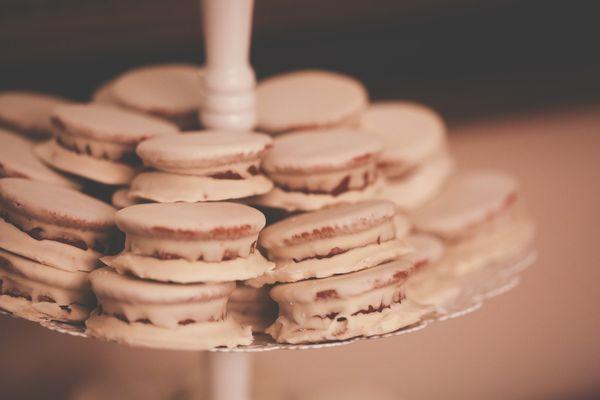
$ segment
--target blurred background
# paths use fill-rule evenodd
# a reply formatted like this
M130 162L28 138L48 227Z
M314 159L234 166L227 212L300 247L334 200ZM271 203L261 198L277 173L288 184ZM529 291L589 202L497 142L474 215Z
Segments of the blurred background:
M424 102L440 111L449 124L451 144L461 167L500 167L519 176L525 196L539 224L539 262L525 274L519 288L488 303L479 312L406 336L327 350L260 354L255 356L255 399L351 399L350 394L359 399L600 399L600 290L600 254L597 250L600 190L600 67L597 1L513 0L345 0L256 0L251 60L259 78L291 69L321 68L350 73L365 82L373 99L403 98ZM198 0L0 0L0 89L30 89L60 94L85 101L96 86L125 69L147 63L180 61L203 62ZM109 387L121 391L101 398L182 398L202 382L202 360L199 354L143 350L61 336L28 323L0 317L0 399L98 398L91 395Z

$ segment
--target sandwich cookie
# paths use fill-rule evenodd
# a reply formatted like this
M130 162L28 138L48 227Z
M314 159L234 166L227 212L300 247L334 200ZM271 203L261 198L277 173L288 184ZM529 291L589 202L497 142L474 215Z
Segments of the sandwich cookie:
M79 188L78 184L46 166L36 157L33 151L33 143L11 131L5 130L0 128L0 178L9 177L18 177L51 183L62 186L74 188Z
M273 264L264 258L255 247L259 232L265 224L265 218L259 211L241 204L215 202L217 203L157 203L137 205L120 210L116 215L116 224L126 235L124 251L117 256L101 258L103 262L121 273L158 281L182 283L235 281L254 278L273 268Z
M254 287L279 282L294 282L314 278L322 278L356 271L372 267L398 258L410 251L403 241L396 238L396 231L394 223L395 207L392 202L384 200L373 200L352 204L344 204L291 217L269 226L262 231L259 238L259 248L263 249L269 259L275 263L275 269L258 278L247 282Z
M235 282L217 283L200 283L183 285L178 284L146 281L120 274L108 268L102 268L90 274L90 280L93 292L98 297L99 307L86 322L87 331L89 335L131 345L166 349L193 350L209 349L222 346L231 347L250 344L252 340L250 328L242 326L226 316L227 299L235 288Z
M272 146L272 139L267 135L250 132L202 131L183 135L157 137L140 144L137 149L137 153L147 167L153 168L148 172L143 172L133 180L129 195L134 198L166 203L177 202L217 201L244 198L269 192L273 186L272 182L262 174L260 168L261 160Z
M274 134L300 130L326 128L343 125L347 126L356 124L360 112L368 106L368 95L365 87L357 80L346 75L324 71L308 70L287 73L271 77L258 83L257 88L257 118L258 130Z
M100 87L93 96L94 102L111 103L128 109L147 114L167 120L175 124L182 130L198 129L198 112L201 106L202 91L201 78L201 70L199 66L187 64L166 64L138 68L127 72Z
M44 139L52 136L52 129L50 121L50 115L54 108L60 105L69 104L68 100L55 96L45 94L30 92L11 91L0 93L0 126L16 131L25 136L35 139Z
M175 134L179 132L175 125L156 118L99 104L77 104L57 107L52 114L51 120L55 131L54 140L38 145L36 152L44 161L53 167L106 185L121 185L129 183L136 173L140 163L135 154L135 147L142 141L155 136Z
M98 258L102 255L113 253L120 244L114 224L114 209L105 203L73 190L47 183L28 180L20 178L5 178L0 180L0 248L45 265L67 271L90 271L97 267Z
M505 262L520 255L531 245L535 231L535 226L524 209L524 205L519 199L517 183L512 177L502 172L489 170L464 172L452 178L438 196L423 207L411 214L416 230L435 235L443 240L447 247L446 255L455 265L456 273L463 274L493 263Z
M230 316L244 325L251 326L253 332L262 332L276 320L278 313L278 306L269 296L270 287L254 288L243 284L239 284L232 293L227 304L228 316Z
M325 130L293 133L280 136L275 139L273 148L263 160L263 169L276 186L271 192L252 200L258 205L292 211L310 211L341 203L352 203L371 198L376 197L381 185L377 171L377 160L382 149L382 145L377 139L362 132L350 130Z
M358 272L326 278L279 285L275 286L270 292L271 296L279 305L279 316L276 322L266 330L277 342L296 343L316 342L348 339L360 336L370 336L392 332L418 322L427 310L405 298L404 285L415 265L407 260L398 260Z
M414 103L404 102L381 102L370 106L360 117L360 128L383 141L384 149L377 165L388 181L381 195L393 201L401 208L407 210L418 208L437 194L453 171L453 161L448 150L446 140L446 128L440 116L431 109Z
M88 279L88 274L84 272L69 272L47 266L0 249L0 309L6 311L23 318L35 321L54 320L73 323L85 320L96 304L95 298L91 292Z

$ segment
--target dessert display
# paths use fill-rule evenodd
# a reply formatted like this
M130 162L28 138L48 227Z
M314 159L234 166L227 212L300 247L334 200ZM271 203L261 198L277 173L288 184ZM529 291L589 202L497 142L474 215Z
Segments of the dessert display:
M277 134L293 131L327 128L339 126L351 126L356 124L361 111L367 107L368 101L368 92L361 82L349 76L333 72L316 70L306 70L287 73L271 77L259 82L256 89L257 103L257 129L262 132Z
M285 210L289 212L318 210L325 207L343 203L351 203L377 197L382 184L377 169L377 160L383 148L379 140L360 131L345 129L306 131L286 134L275 138L273 148L263 160L262 168L274 184L274 188L268 193L258 197L252 201L261 206Z
M55 96L39 93L20 91L12 91L8 92L0 92L0 127L11 130L31 139L45 139L52 136L52 129L50 121L50 113L56 106L67 104L68 100Z
M535 232L513 178L499 171L455 171L446 138L446 128L438 114L424 106L406 102L367 103L367 92L357 80L331 72L303 71L266 79L258 87L258 129L210 129L179 132L198 118L198 105L186 80L200 77L199 67L169 65L137 69L121 75L98 89L91 104L61 104L45 111L54 136L48 142L35 144L11 131L0 130L0 192L0 311L45 324L66 323L88 336L139 346L186 350L264 346L303 346L400 333L465 309L464 296L475 296L497 275L478 273L518 260L530 247ZM79 184L50 167L101 184L95 193L119 209L73 190Z
M27 139L18 135L14 132L0 128L0 168L0 178L9 177L17 177L46 182L68 187L77 188L79 187L78 183L73 180L66 177L45 165L33 152L34 143Z
M127 195L131 198L165 203L172 202L194 202L239 199L267 193L272 189L273 183L261 173L261 160L272 146L272 139L267 135L251 132L203 131L199 132L188 132L184 135L157 137L146 141L137 147L137 153L146 167L153 168L136 176Z
M138 143L153 136L175 134L179 132L176 126L160 119L99 104L74 104L59 106L53 110L51 117L54 134L53 139L36 147L36 154L52 167L93 181L108 185L127 185L135 175L140 163L135 154L135 148Z
M439 192L453 171L453 161L446 142L446 129L441 117L432 110L419 104L406 102L382 102L371 105L361 116L359 124L362 129L375 136L383 142L384 148L378 162L379 169L388 180L380 195L393 201L403 210L411 210L422 206Z
M99 88L92 96L94 102L109 104L147 114L170 121L183 130L198 129L198 111L201 105L202 89L200 83L201 70L199 66L188 64L162 64L133 69L122 74Z
M114 209L108 205L81 193L58 185L19 178L0 178L0 309L21 317L34 320L55 320L69 322L80 322L86 319L95 304L95 299L89 288L88 273L98 266L98 257L113 252L118 245L114 223Z

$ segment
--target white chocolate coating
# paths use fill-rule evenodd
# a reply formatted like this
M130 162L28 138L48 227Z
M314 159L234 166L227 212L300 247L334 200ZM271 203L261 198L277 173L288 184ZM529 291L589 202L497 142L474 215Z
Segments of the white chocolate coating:
M412 250L399 240L390 240L386 242L370 244L362 247L354 248L345 252L331 257L319 259L313 258L297 262L290 260L277 261L275 270L266 272L263 276L247 281L247 285L257 287L278 282L296 282L314 278L324 278L368 269L386 262L396 260Z
M181 350L204 350L219 347L235 347L239 345L248 345L252 343L251 327L243 327L231 319L226 319L222 321L190 324L173 329L169 329L141 323L126 323L113 317L94 313L86 322L86 333L92 336L130 345L162 349Z
M150 257L137 256L130 253L122 253L113 257L103 257L102 261L116 270L124 274L132 274L140 278L164 282L186 283L207 282L228 282L255 278L274 268L274 264L267 260L256 251L245 258L238 257L234 259L220 262L188 261L183 259L167 260L160 260Z
M62 186L74 188L78 188L78 184L46 166L35 155L33 151L34 143L16 134L16 133L0 128L0 167L0 177L20 177L38 181L47 182Z
M165 203L182 202L218 201L245 198L264 194L269 192L273 187L273 183L263 175L258 175L243 179L219 179L202 176L183 175L160 172L146 172L138 175L131 184L130 195L135 198Z
M307 193L295 191L288 191L275 187L269 192L263 195L248 199L249 203L275 208L279 208L288 211L312 211L319 210L323 208L344 203L353 203L381 197L379 194L383 186L384 182L381 178L362 190L353 190L347 191L336 196L329 194L321 194Z
M326 71L314 71L309 70L288 73L271 77L260 82L257 87L258 115L258 126L260 130L271 133L279 133L293 130L308 129L318 127L327 127L342 123L356 115L367 106L368 95L363 85L355 79L345 75Z

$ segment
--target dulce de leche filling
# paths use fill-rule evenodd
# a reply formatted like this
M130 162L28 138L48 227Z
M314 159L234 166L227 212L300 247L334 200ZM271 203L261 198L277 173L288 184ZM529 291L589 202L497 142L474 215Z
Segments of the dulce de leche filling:
M229 163L218 165L199 167L165 166L156 169L163 171L176 174L209 177L216 179L233 180L238 180L247 179L260 174L260 159L257 155L256 159L242 161L233 163Z
M204 299L200 301L191 299L187 302L167 303L148 303L128 302L98 295L100 305L97 310L99 314L109 315L127 323L140 323L149 324L170 329L174 329L178 327L196 323L222 321L226 315L227 296L220 297L208 300Z
M27 234L34 239L39 240L50 240L76 247L83 250L93 249L103 254L109 254L117 250L117 245L114 230L102 231L96 231L65 227L49 224L29 217L0 208L0 218L16 227Z
M373 161L369 163L361 165L348 169L324 172L313 172L308 174L297 172L292 173L274 172L269 173L269 177L274 181L275 185L283 190L301 192L309 194L328 194L336 196L349 191L356 190L362 190L376 181L378 176L376 165Z
M239 257L246 258L255 251L257 235L249 235L234 239L211 240L199 239L188 240L180 239L155 238L128 233L126 234L125 251L138 255L152 257L159 259L185 259L191 262L195 261L216 262L235 259Z
M271 260L291 260L298 262L314 258L325 258L334 256L355 248L364 247L371 244L379 244L396 238L396 231L392 219L365 230L353 233L335 236L330 238L321 238L318 240L300 243L298 244L267 248L266 250Z

